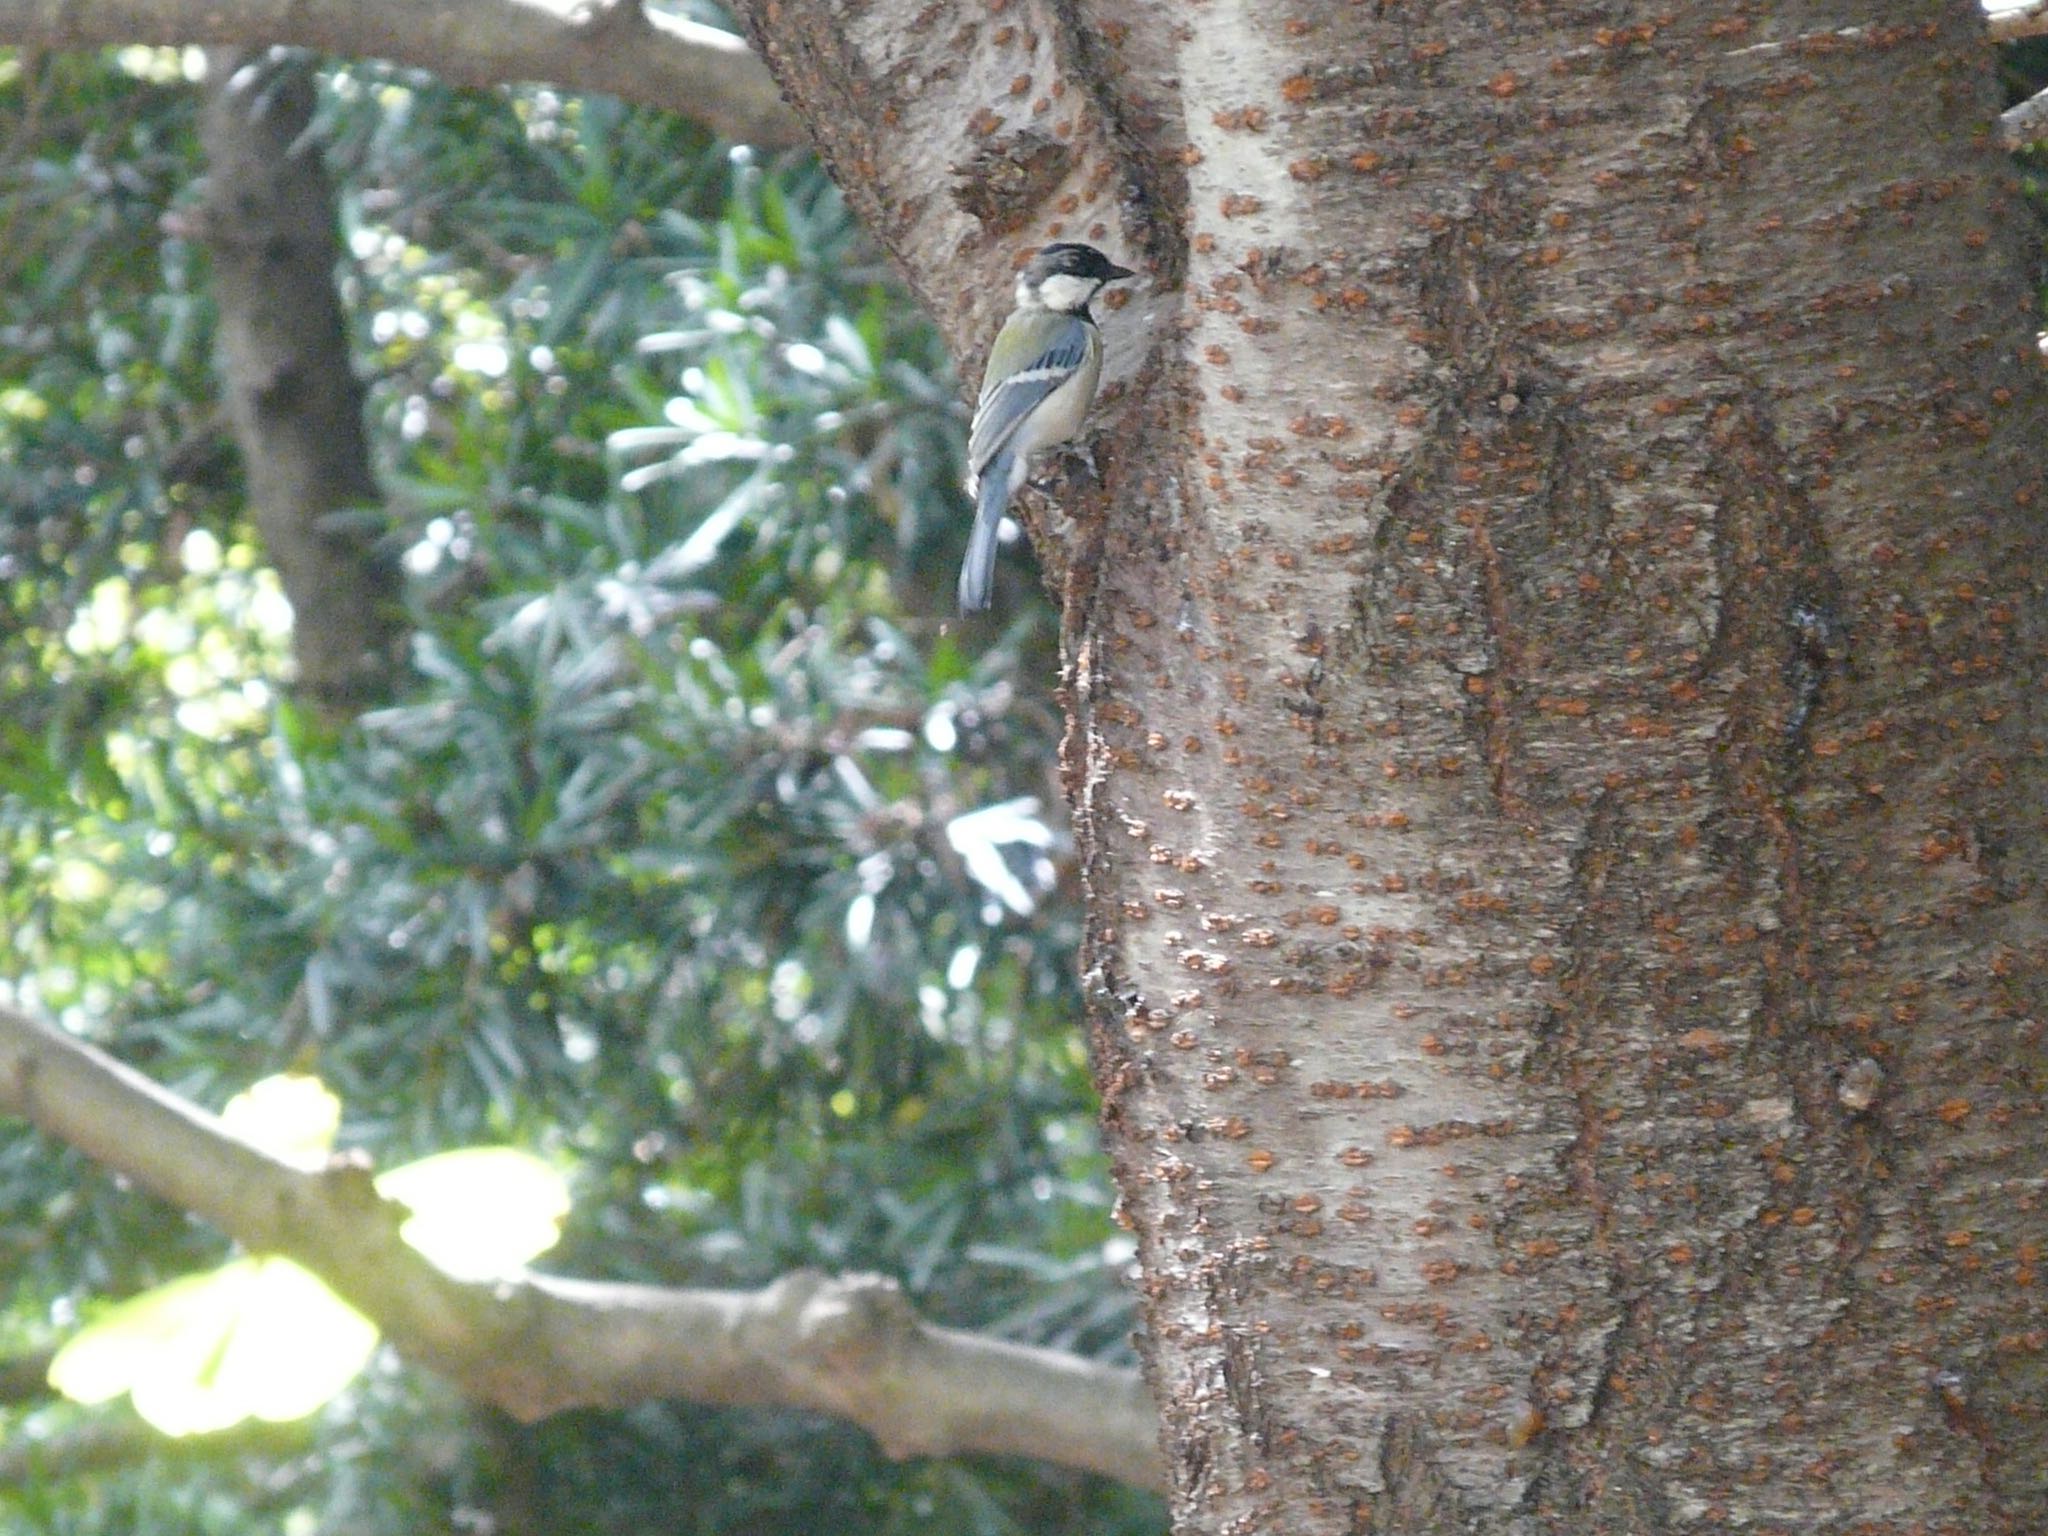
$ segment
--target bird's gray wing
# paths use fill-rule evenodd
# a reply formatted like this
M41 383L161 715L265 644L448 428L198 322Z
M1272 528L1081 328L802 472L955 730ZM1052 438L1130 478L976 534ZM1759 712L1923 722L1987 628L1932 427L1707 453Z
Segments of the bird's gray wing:
M1052 332L1033 360L1001 380L985 380L971 426L968 459L973 474L978 478L998 452L1008 443L1024 419L1083 364L1087 352L1088 326L1080 317L1066 316L1057 332ZM1002 350L999 339L990 359L990 374L997 373Z

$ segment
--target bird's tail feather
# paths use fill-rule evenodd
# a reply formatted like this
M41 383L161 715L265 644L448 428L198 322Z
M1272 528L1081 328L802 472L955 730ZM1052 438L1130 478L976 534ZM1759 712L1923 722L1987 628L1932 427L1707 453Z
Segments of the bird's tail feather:
M958 598L962 613L976 612L990 606L1000 524L1010 497L1011 455L999 452L979 475L976 516L959 577Z

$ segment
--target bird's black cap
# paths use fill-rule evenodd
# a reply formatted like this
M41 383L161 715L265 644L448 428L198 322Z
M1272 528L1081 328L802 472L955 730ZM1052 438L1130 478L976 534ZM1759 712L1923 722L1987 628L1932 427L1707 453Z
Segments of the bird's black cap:
M1072 276L1104 283L1134 276L1134 271L1112 263L1101 251L1086 243L1058 242L1044 246L1033 258L1027 270L1027 276L1036 282L1053 275Z

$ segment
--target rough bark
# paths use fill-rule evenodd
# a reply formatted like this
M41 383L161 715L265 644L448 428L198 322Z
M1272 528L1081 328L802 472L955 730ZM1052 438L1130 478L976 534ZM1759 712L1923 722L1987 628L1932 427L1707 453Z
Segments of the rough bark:
M1184 1532L1635 1535L1673 1531L2014 1534L2048 1529L2048 1330L2042 1327L2044 996L2043 461L2048 405L2032 334L2029 234L1997 144L1983 18L1960 0L1870 9L1838 3L1462 7L1222 0L1186 7L1021 0L934 28L915 0L754 0L749 29L850 193L971 359L985 343L1016 251L1063 234L1148 263L1152 287L1108 325L1120 396L1102 408L1101 491L1025 512L1066 609L1071 727L1064 763L1088 866L1088 985L1107 1133L1142 1256L1146 1343Z
M379 58L432 71L452 84L484 86L540 79L672 110L736 141L775 147L796 141L796 125L766 71L736 36L671 15L649 14L631 0L556 4L546 0L0 0L0 43L49 50L136 43L254 48L290 45L351 57Z
M439 1370L472 1397L526 1421L578 1406L622 1406L657 1398L804 1408L842 1417L868 1430L891 1457L992 1453L1024 1455L1154 1488L1164 1483L1152 1408L1136 1373L1076 1356L934 1326L919 1319L892 1280L795 1272L756 1292L712 1291L583 1281L534 1273L495 1283L462 1283L438 1271L398 1236L404 1209L380 1198L362 1161L342 1157L318 1172L294 1167L231 1137L211 1117L79 1042L0 1005L0 1113L16 1114L138 1185L211 1222L254 1251L286 1254L321 1276L416 1362Z
M268 556L293 607L297 691L329 719L346 719L381 696L390 684L401 634L396 563L379 546L377 522L362 515L380 504L335 276L341 254L333 196L316 143L308 134L316 89L309 68L219 52L213 54L202 133L209 164L207 193L197 227L212 259L224 392L244 463L251 507Z

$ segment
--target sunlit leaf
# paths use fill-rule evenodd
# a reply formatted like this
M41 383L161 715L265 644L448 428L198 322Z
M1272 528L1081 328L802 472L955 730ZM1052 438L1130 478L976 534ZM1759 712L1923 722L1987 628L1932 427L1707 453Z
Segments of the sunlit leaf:
M223 1126L233 1135L297 1167L319 1168L332 1148L340 1122L341 1102L318 1078L300 1074L278 1074L261 1080L231 1100L221 1114Z
M150 1361L160 1359L192 1338L197 1330L216 1330L228 1324L234 1302L219 1283L219 1272L185 1277L146 1292L112 1308L74 1335L55 1355L47 1372L50 1385L75 1401L91 1405L107 1401L130 1390L137 1377L147 1373Z
M140 1416L168 1435L189 1435L221 1430L251 1417L275 1423L306 1417L330 1400L361 1370L376 1345L379 1331L317 1278L287 1258L253 1255L146 1292L112 1308L73 1337L55 1356L48 1372L52 1387L77 1401L96 1404L127 1392Z
M413 1214L401 1228L401 1236L440 1268L461 1279L488 1279L511 1273L554 1245L571 1203L566 1183L556 1170L538 1158L511 1148L471 1148L436 1155L390 1170L375 1181L379 1192L410 1207Z

